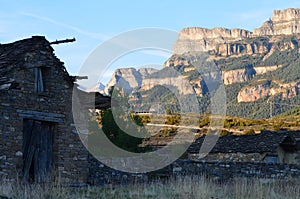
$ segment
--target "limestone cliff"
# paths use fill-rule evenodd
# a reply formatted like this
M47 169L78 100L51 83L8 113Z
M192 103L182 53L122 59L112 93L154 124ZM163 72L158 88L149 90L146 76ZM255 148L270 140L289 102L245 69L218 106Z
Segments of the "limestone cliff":
M263 24L260 28L255 29L253 35L256 36L278 35L289 35L293 34L300 33L300 9L290 8L289 9L283 10L275 10L274 9L272 18L265 22Z
M143 79L149 75L155 72L157 72L157 69L149 68L143 68L139 69L131 68L119 68L121 69L116 69L113 74L111 79L105 88L105 93L108 94L111 87L116 85L123 88L127 93L131 93L134 89L140 87L142 84Z
M240 40L249 37L251 34L251 32L246 30L238 29L215 28L211 29L196 27L191 27L189 28L185 28L179 32L178 39L174 47L173 54L182 54L188 52L207 51L216 49L217 44L223 44L227 42L232 42Z
M194 68L193 66L190 66L194 63L200 60L201 58L202 57L200 53L192 53L194 54L188 53L186 53L181 55L173 54L164 64L164 66L167 67L184 66L184 68ZM189 69L185 69L187 70Z
M227 71L222 71L222 78L225 85L229 85L229 84L245 82L251 80L254 76L277 70L279 68L283 66L281 65L277 65L273 66L262 66L250 67L242 69L231 70Z
M300 82L294 82L286 84L282 84L274 81L272 83L275 85L271 86L271 81L267 81L269 82L262 83L252 86L247 86L242 89L238 94L237 98L238 102L252 102L265 97L272 96L280 94L282 99L286 99L294 97L299 94L300 84Z
M194 92L193 85L190 84L184 76L179 76L177 77L172 77L154 78L147 78L143 80L141 88L141 91L148 90L149 90L158 85L165 86L168 88L171 86L177 88L180 93L181 94L186 95L190 94L194 94Z
M216 28L210 29L198 27L191 27L182 29L179 34L178 39L174 47L173 54L182 54L190 52L199 52L204 51L223 56L246 54L261 54L268 53L270 49L270 42L259 42L252 39L261 36L268 36L291 35L300 33L300 9L291 8L284 10L275 10L271 19L263 23L263 24L260 28L256 28L253 32L247 30L239 29ZM280 41L280 38L275 39Z

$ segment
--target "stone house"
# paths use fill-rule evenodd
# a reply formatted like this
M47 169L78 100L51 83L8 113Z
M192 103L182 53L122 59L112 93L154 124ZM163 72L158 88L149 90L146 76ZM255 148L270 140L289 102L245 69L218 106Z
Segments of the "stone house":
M215 145L207 156L203 158L199 158L198 154L201 146L204 140L205 136L199 138L191 145L187 151L189 159L198 161L217 162L242 162L265 163L274 163L295 164L299 164L299 147L296 140L300 137L300 132L279 132L265 131L261 133L254 135L232 135L220 137Z
M5 179L9 180L20 179L31 182L41 182L56 181L76 184L87 183L89 174L88 152L80 140L74 125L72 113L72 91L76 77L69 75L63 63L54 55L51 45L56 43L51 43L41 36L34 36L31 38L22 40L7 44L0 44L0 179ZM105 98L101 103L108 103L109 99ZM98 94L99 99L104 96Z

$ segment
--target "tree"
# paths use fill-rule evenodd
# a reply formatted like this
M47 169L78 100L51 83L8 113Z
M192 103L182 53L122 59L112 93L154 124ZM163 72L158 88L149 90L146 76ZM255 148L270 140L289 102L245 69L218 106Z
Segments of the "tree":
M125 132L120 129L114 119L111 109L109 109L105 111L104 112L102 119L102 129L105 134L109 139L109 140L117 146L125 150L132 152L138 152L140 151L139 144L141 144L144 138L140 138L129 135ZM134 119L138 122L138 125L141 124L141 120L135 117Z
M169 107L168 109L167 107L166 112L167 115L171 115L171 111Z

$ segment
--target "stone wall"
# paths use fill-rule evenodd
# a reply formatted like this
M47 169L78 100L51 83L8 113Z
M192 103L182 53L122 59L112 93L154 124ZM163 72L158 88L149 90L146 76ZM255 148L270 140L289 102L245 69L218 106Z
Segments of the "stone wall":
M93 157L90 157L90 170L89 183L92 185L117 184L123 183L124 184L132 182L148 182L155 179L160 178L167 178L173 175L205 175L208 177L219 180L227 180L231 178L240 177L274 178L279 178L300 177L300 165L292 164L277 164L257 163L235 162L204 162L188 160L178 160L166 167L162 169L148 173L138 174L134 174L118 171L108 167L101 163Z
M12 179L22 178L23 158L22 150L23 138L23 122L25 118L36 119L32 115L24 114L34 110L34 113L59 115L55 124L53 154L54 169L53 176L53 180L62 182L73 183L86 183L88 174L88 160L87 162L88 153L82 144L77 134L71 133L74 128L72 125L73 121L72 114L72 95L73 83L72 79L67 72L63 64L54 54L49 42L43 37L35 37L24 40L11 44L7 44L16 55L12 57L15 60L4 60L9 61L8 68L11 64L15 64L13 69L6 76L11 78L17 86L13 88L0 91L0 179ZM38 93L35 90L35 71L37 67L43 68L44 92Z
M269 178L277 178L300 177L300 165L288 164L277 164L257 163L235 162L205 162L183 161L179 161L172 164L173 173L184 174L199 174L203 173L211 177L215 177L224 180L235 177L248 177Z
M239 153L213 153L209 154L203 158L199 159L199 154L189 154L189 159L198 161L197 160L201 161L203 160L207 162L220 162L218 161L227 162L261 162L265 161L263 160L267 153L262 154L258 153L246 153L248 154L241 153L237 152Z

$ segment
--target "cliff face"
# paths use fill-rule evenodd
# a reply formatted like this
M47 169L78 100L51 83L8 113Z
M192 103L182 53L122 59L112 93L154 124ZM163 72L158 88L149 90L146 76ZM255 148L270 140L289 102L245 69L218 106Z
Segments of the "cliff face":
M259 84L254 86L247 86L242 89L238 94L237 98L238 102L252 102L257 100L268 96L272 96L280 94L282 99L287 99L292 98L299 94L300 84L300 82L295 82L286 84L282 84L274 82L272 82L276 84L272 86L271 87L270 82L266 82L268 83Z
M173 54L181 54L189 52L205 51L214 50L218 44L223 44L227 42L232 42L240 40L248 37L252 34L250 31L239 29L235 29L217 28L211 29L196 27L189 28L185 28L181 30L179 34L178 39L174 47Z
M173 51L174 54L182 54L190 52L211 51L217 55L226 56L244 54L261 54L269 52L270 47L268 42L254 42L250 39L260 36L269 36L290 35L300 33L300 9L295 9L291 8L284 10L275 10L271 19L263 23L261 27L256 29L252 32L247 30L237 29L215 28L211 29L196 27L185 28L180 31L178 38Z
M254 35L256 36L277 35L289 35L293 34L300 33L300 11L299 9L289 8L290 9L282 10L277 10L273 11L273 15L272 18L265 22L263 24L261 27L254 30Z
M156 86L161 85L166 85L167 89L170 86L175 87L180 93L184 95L193 94L194 92L193 86L188 82L186 78L182 76L179 76L177 77L156 78L147 78L143 80L141 88L141 91L149 90Z
M132 68L122 68L120 69L116 69L112 76L111 80L109 82L106 86L105 89L105 93L108 94L112 86L119 85L128 93L130 93L136 88L140 87L142 84L143 79L149 75L155 72L157 72L157 69L149 68L143 68L136 70L138 69Z
M227 85L235 83L240 83L245 82L251 80L254 76L277 70L279 68L283 66L281 65L276 65L274 66L262 66L250 67L243 69L239 69L226 71L222 71L222 78L225 85Z

